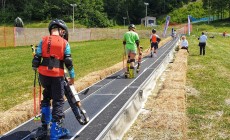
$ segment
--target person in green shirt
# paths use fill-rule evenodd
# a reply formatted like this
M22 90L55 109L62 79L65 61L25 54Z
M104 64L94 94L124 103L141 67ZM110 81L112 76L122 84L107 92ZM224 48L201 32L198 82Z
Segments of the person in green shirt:
M137 50L138 52L138 54L141 55L140 53L139 38L138 34L135 31L135 26L134 24L130 24L128 27L128 29L129 31L124 34L123 40L123 44L125 48L126 54L127 56L128 54L127 67L127 71L125 73L125 77L128 78L134 78L134 72L135 58L137 54Z

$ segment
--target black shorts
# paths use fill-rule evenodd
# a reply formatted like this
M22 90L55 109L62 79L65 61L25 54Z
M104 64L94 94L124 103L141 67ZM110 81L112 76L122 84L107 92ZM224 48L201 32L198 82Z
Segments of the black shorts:
M151 43L151 48L154 48L155 50L158 49L158 43Z

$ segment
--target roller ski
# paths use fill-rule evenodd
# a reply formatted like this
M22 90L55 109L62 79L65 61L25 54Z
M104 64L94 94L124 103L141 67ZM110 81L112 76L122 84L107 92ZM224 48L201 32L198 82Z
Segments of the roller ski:
M69 85L67 78L65 78L64 91L65 89L65 95L70 106L78 122L82 125L84 125L88 123L89 122L89 118L82 106L81 107L80 99L77 92L76 91L73 85Z
M39 128L30 134L30 140L46 140L47 139L48 140L49 131L50 130L43 127L39 127Z
M125 75L125 78L131 79L135 77L134 71L134 67L130 67L130 63L129 62L127 69L127 70L124 75Z

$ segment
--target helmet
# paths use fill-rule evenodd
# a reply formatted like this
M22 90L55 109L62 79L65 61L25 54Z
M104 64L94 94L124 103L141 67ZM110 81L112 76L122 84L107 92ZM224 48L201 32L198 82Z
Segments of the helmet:
M152 33L156 33L156 29L152 29Z
M65 32L63 36L62 37L68 41L68 28L64 21L63 20L55 19L56 20L52 20L50 23L48 27L49 32L51 35L51 30L55 28L63 28L61 29L65 30Z
M135 25L134 24L130 24L128 27L128 29L135 29Z

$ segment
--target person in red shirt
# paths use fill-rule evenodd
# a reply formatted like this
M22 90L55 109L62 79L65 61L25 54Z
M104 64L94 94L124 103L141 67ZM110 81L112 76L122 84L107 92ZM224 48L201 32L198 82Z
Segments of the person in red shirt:
M155 57L157 52L159 41L160 43L161 39L156 33L156 31L154 28L152 31L152 35L150 36L151 50L151 56L152 58L154 54Z

